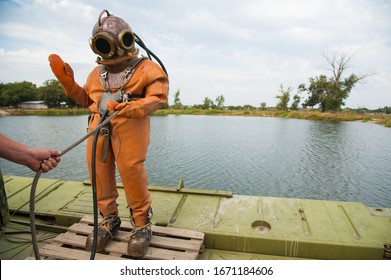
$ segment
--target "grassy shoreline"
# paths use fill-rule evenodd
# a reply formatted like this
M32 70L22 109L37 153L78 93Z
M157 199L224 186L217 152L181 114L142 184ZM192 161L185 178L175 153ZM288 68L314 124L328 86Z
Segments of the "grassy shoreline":
M323 113L315 110L282 111L274 110L220 110L216 109L206 110L189 108L181 110L175 109L160 109L154 113L155 116L176 115L209 115L232 116L246 116L269 117L291 118L332 122L347 121L357 121L373 123L383 125L386 127L391 127L391 115L377 114L360 114L348 112L338 112L334 113L328 112ZM22 109L3 109L2 111L7 113L7 115L18 116L36 115L41 116L61 116L84 115L90 114L90 110L83 108L81 109L50 109L44 110Z
M39 116L63 116L82 115L86 115L90 114L91 110L84 108L80 108L82 109L3 109L1 110L5 112L12 116L28 116L32 115Z
M153 114L156 115L162 116L167 115L210 115L233 116L245 116L268 117L290 118L312 120L333 122L348 121L359 121L383 125L386 127L391 127L391 115L379 114L362 114L347 112L338 112L334 113L330 112L322 112L314 110L283 111L273 110L222 110L212 109L210 110L194 109L177 110L173 109L160 109Z

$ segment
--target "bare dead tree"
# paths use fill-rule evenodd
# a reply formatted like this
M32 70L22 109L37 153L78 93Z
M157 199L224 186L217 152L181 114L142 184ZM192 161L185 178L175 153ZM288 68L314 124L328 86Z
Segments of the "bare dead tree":
M303 103L303 106L313 106L319 104L321 111L331 110L332 111L338 111L344 104L344 102L355 85L370 76L375 75L375 73L368 73L357 75L353 73L349 75L346 74L347 70L352 66L352 61L357 52L346 50L337 49L336 51L326 52L322 55L326 60L330 68L325 68L333 74L329 78L325 75L321 75L318 77L310 78L310 85L307 87L303 84L299 87L302 92L307 92L309 95L308 99Z
M349 50L343 49L338 49L333 51L325 51L323 56L326 60L328 64L331 68L327 68L327 70L332 72L334 84L338 87L344 73L352 66L352 62L353 58L358 52L353 52ZM376 73L364 73L366 74L356 75L357 82L361 81L370 76L376 75Z

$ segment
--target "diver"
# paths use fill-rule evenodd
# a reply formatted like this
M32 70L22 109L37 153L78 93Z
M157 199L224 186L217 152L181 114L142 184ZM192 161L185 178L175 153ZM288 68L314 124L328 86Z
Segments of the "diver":
M99 212L103 219L99 224L97 236L97 251L102 251L118 232L121 222L119 215L117 202L118 194L115 176L116 166L123 185L127 203L130 210L130 221L134 226L127 248L128 254L133 257L142 257L146 254L152 237L151 226L152 209L151 204L151 198L147 184L147 175L144 164L150 139L150 115L155 111L167 103L169 80L164 70L156 63L149 59L139 56L139 49L135 47L136 38L130 26L122 19L103 10L98 17L98 21L93 28L89 43L92 51L99 56L96 61L98 65L90 73L83 88L75 82L73 69L56 54L51 54L49 58L51 69L63 87L68 96L91 110L92 114L89 120L88 132L92 130L99 124L103 114L107 110L112 114L119 110L118 115L110 121L108 125L102 128L97 142L96 161L96 185L97 201ZM87 141L87 161L90 177L92 176L91 163L91 157L93 141L91 136ZM93 242L93 232L86 239L86 249L91 251Z

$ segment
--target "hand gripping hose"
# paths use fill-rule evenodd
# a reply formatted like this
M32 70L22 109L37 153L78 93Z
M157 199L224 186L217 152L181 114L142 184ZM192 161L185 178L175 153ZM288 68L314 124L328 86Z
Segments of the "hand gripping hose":
M32 244L35 257L37 260L41 260L37 241L37 237L35 219L35 194L37 185L40 177L42 173L41 167L36 173L32 183L30 195L30 223ZM107 114L107 111L106 111L100 122L98 126L88 133L83 137L63 150L60 156L62 156L74 148L92 135L95 134L93 146L93 165L95 165L96 143L100 129L105 125L119 113L119 111L115 111L113 114L106 118ZM93 166L92 186L93 190L94 214L94 234L93 245L90 258L91 260L94 259L96 251L97 229L98 218L97 209L96 189L96 185L95 166Z

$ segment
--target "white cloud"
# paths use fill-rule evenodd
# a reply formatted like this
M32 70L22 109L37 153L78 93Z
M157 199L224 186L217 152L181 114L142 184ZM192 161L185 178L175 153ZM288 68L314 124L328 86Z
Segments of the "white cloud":
M24 41L26 45L38 43L42 46L49 46L53 45L53 42L69 42L70 40L69 36L65 33L60 30L46 29L46 28L31 26L31 25L15 22L10 22L8 23L0 24L0 34L17 40Z
M48 8L50 11L55 12L61 12L65 14L81 15L84 17L88 16L87 17L91 16L91 12L94 10L93 6L87 4L82 1L68 0L61 0L57 1L49 0L37 0L33 1L33 6L36 6L40 8L44 9Z
M0 57L3 59L7 59L7 58L11 59L17 57L23 59L29 58L38 59L42 58L42 52L38 51L39 52L33 52L25 48L25 49L18 50L14 51L7 51L3 49L0 49Z
M327 65L321 54L327 49L343 47L357 51L351 70L355 73L379 72L351 93L346 103L350 106L364 105L371 108L390 105L389 93L391 70L390 62L391 56L391 7L389 1L339 0L317 1L295 0L244 0L239 3L231 1L187 1L171 0L153 3L146 1L134 3L127 1L111 1L63 0L57 1L38 0L29 2L13 1L18 5L10 5L5 1L0 2L1 15L0 20L0 62L2 66L0 70L1 82L11 82L20 80L43 81L53 77L48 67L47 56L52 52L57 53L74 68L76 79L82 84L93 67L95 58L88 45L88 39L102 9L107 9L112 13L127 20L134 30L163 61L170 75L172 93L180 88L182 104L199 104L207 96L213 99L223 93L227 105L238 105L251 104L257 107L262 101L274 106L279 85L295 87L299 84L308 82L308 78L324 72Z

